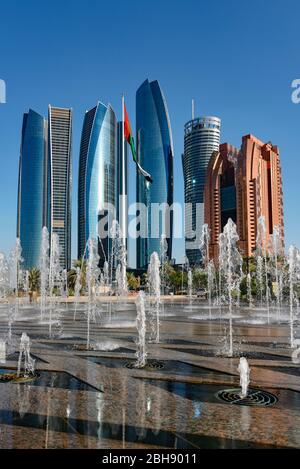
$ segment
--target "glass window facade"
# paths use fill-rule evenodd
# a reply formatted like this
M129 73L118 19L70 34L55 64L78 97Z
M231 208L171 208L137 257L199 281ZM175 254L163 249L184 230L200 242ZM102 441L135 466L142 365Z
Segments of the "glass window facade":
M158 226L151 226L151 203L173 205L173 146L170 122L166 102L158 82L146 80L136 92L136 117L137 151L138 160L144 169L152 175L153 183L149 185L141 175L137 172L137 202L145 204L148 209L147 220L142 220L143 225L148 227L148 238L137 237L137 268L147 268L151 254L155 251L159 253L160 249L160 238L162 234L167 235L168 249L167 255L171 259L173 226L172 213L161 214L159 218L153 217L152 222ZM157 236L150 236L155 232Z
M108 228L116 214L107 211L106 204L110 204L115 208L116 198L116 165L117 143L117 122L113 109L99 102L96 107L87 112L84 119L81 142L79 168L78 207L78 258L81 258L84 254L86 242L90 237L97 238L99 234L98 231L98 223L101 217L108 215ZM99 240L99 254L102 262L109 258L110 244L108 238Z
M49 106L48 123L49 134L48 141L47 194L48 194L47 207L47 224L50 236L54 233L58 234L61 249L60 260L60 264L63 269L71 267L71 194L72 190L71 167L72 116L72 110L70 109Z
M182 159L184 178L184 186L185 204L190 204L185 206L185 224L186 254L191 265L200 264L201 258L199 249L189 249L189 243L193 240L198 247L200 244L200 237L202 229L202 223L204 223L204 189L206 177L206 172L209 161L213 152L219 150L221 120L216 117L202 117L191 120L185 125L184 134L184 152ZM197 214L196 204L199 204Z
M45 119L41 115L31 110L23 116L21 147L19 166L18 200L17 223L17 236L20 238L22 247L22 254L24 261L22 268L27 270L39 266L39 262L42 228L45 223L45 213L44 209L45 199L44 185L45 169L46 125Z

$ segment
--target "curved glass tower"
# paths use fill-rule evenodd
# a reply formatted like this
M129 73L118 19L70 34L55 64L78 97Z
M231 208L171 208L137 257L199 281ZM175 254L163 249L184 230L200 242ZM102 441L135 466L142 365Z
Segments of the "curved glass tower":
M19 168L18 197L17 224L17 236L20 238L22 247L22 255L24 259L23 268L27 270L39 266L39 260L42 229L45 223L45 193L44 189L45 167L45 152L47 136L47 122L42 116L30 109L29 112L24 114L23 121Z
M213 152L219 150L221 122L219 118L210 116L193 119L186 123L184 130L184 152L182 158L184 181L185 211L185 245L186 255L191 265L199 264L201 258L199 249L200 243L200 237L204 220L204 190L207 167Z
M99 253L101 262L108 258L110 249L109 244L109 238L100 236L99 228L99 223L102 217L107 218L107 233L112 220L116 216L108 208L108 204L115 208L116 194L116 173L117 135L117 123L115 114L110 105L106 106L99 101L97 106L86 112L84 119L81 140L79 166L78 195L78 259L83 257L87 240L91 237L96 238L99 236Z
M173 203L173 145L170 121L166 102L158 81L145 80L136 92L136 122L137 144L137 157L140 164L152 177L153 183L149 185L141 175L137 172L137 202L146 205L147 211L139 213L141 224L146 227L147 235L137 237L137 268L146 268L149 262L150 256L154 251L160 253L160 241L161 235L166 235L168 246L167 256L171 260L172 248L173 222L172 213L168 209ZM159 207L163 209L158 211Z

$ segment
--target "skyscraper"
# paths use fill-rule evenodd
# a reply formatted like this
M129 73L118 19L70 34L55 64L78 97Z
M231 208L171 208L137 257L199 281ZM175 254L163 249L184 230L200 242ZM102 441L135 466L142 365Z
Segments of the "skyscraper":
M79 165L78 196L78 258L82 258L84 254L86 243L89 238L99 238L99 253L101 262L109 258L110 252L110 244L108 236L104 237L99 230L102 222L107 234L108 234L112 220L116 215L112 209L116 204L116 169L117 147L117 123L115 113L110 105L107 106L98 101L98 105L86 112L84 119L81 139Z
M22 267L27 270L39 266L39 260L41 240L42 228L46 222L45 203L46 197L44 179L46 175L47 122L41 115L30 109L29 112L24 114L23 121L21 143L19 166L18 200L17 219L17 236L20 238L22 247L22 254L24 261Z
M283 246L284 244L283 192L279 152L278 147L270 143L264 143L252 135L247 135L243 137L240 151L231 145L227 144L221 144L219 152L214 153L208 166L205 190L205 221L211 230L210 251L210 257L217 259L218 253L218 238L229 218L236 222L239 239L239 247L244 256L251 257L256 249L257 226L258 218L264 216L266 228L266 248L276 225L279 229Z
M205 220L210 230L210 235L209 256L216 260L218 256L218 244L219 236L222 232L229 218L231 218L237 225L237 230L240 231L240 226L241 222L237 208L236 181L236 171L238 160L240 156L240 150L229 144L225 143L220 145L219 151L214 152L207 167L206 180L204 194Z
M185 218L185 251L190 264L194 265L200 262L201 258L199 249L200 243L200 237L204 220L204 190L206 171L209 161L213 152L219 150L221 120L216 117L202 117L198 118L194 118L185 124L184 131L184 153L182 157L184 180Z
M72 109L54 107L49 105L48 112L48 128L49 132L48 139L47 196L47 224L50 236L54 233L58 234L61 248L60 261L61 267L69 269L71 265L71 195L72 187L71 154L72 132Z
M238 160L237 169L236 185L237 189L237 203L238 215L242 221L239 232L240 240L240 248L245 256L251 256L256 247L257 221L260 216L264 216L266 225L266 241L268 246L270 240L270 236L274 233L274 226L278 227L281 235L282 243L284 247L284 225L283 202L283 191L280 158L278 147L269 142L265 143L250 134L242 138L241 156Z
M160 252L160 239L162 235L166 236L168 247L167 255L171 259L172 249L173 223L173 215L169 208L173 203L173 145L170 121L166 102L158 81L150 82L147 78L138 89L136 95L136 119L137 153L138 162L152 177L153 183L149 184L141 174L137 173L137 202L145 206L146 210L138 211L140 216L140 226L146 227L146 234L137 237L137 268L146 268L153 251Z

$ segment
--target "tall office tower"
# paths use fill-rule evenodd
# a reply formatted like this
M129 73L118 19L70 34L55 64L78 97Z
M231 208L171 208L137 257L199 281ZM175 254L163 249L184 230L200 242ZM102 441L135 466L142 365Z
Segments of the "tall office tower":
M143 269L147 267L151 254L155 251L160 253L160 240L162 235L166 236L168 246L167 255L171 260L173 228L173 212L169 209L173 203L173 145L170 121L165 98L158 82L145 80L136 92L136 123L137 145L137 158L142 167L152 176L153 181L150 185L141 174L137 172L137 202L145 207L145 210L139 210L140 222L138 229L142 232L137 238L137 268Z
M253 255L256 248L257 227L258 217L263 216L265 220L266 230L266 249L269 245L270 239L276 225L279 229L283 248L284 246L284 227L282 182L280 160L278 148L270 143L264 143L250 134L243 137L240 151L228 144L220 145L220 151L215 153L211 158L207 172L207 178L205 190L205 221L211 229L210 255L216 260L218 255L218 237L227 221L231 217L237 224L237 229L239 236L239 246L244 256L249 257Z
M47 205L47 224L51 237L53 233L58 233L61 250L60 261L61 267L69 269L71 265L71 192L72 188L71 153L72 127L72 109L54 107L49 105L48 118L48 128L49 132L48 139L48 145L47 192L48 196Z
M19 167L18 198L17 221L17 236L20 238L22 247L22 254L24 261L22 267L27 270L39 266L39 260L41 241L42 228L45 223L45 201L44 180L46 173L46 161L47 121L40 115L32 110L24 114L23 120Z
M202 117L200 118L194 118L185 124L184 131L184 151L182 158L184 181L185 219L185 247L186 255L191 265L198 264L201 260L201 256L199 248L200 244L200 238L204 221L204 190L206 171L209 161L213 152L219 150L221 120L216 117Z
M204 193L205 221L208 225L210 229L210 235L209 256L216 260L218 257L218 244L219 236L222 232L224 227L230 217L237 225L237 229L239 232L242 221L238 216L236 190L236 171L238 159L240 155L240 150L231 145L225 143L219 146L219 151L214 152L210 160L207 168L205 188Z
M125 140L123 145L123 121L117 123L117 176L116 199L116 219L118 220L121 227L123 226L122 213L122 207L123 201L122 197L125 193L125 223L126 239L127 241L128 211L128 152L128 145ZM123 186L125 182L125 187L123 192ZM123 150L124 152L124 160L123 157ZM127 243L127 249L128 247L128 241Z
M279 151L277 146L275 146L270 142L264 143L252 135L247 135L242 138L241 156L238 160L237 171L237 203L238 215L242 221L239 233L240 239L240 248L245 256L251 256L256 247L257 221L260 216L264 216L266 225L266 242L268 247L270 236L274 231L275 226L279 227L283 247L284 245L284 226L283 203L283 194L281 168Z
M117 123L115 113L110 105L107 106L98 101L98 105L86 112L84 119L81 139L79 165L78 194L78 259L82 258L85 253L85 247L89 238L98 238L98 245L101 265L107 259L109 259L111 246L109 235L112 220L116 217L115 209L116 201L116 183Z

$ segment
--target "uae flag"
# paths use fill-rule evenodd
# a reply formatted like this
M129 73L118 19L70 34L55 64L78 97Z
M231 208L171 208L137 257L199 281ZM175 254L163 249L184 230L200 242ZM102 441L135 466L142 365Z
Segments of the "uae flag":
M135 147L134 140L131 128L127 111L124 102L124 138L128 143L130 145L133 159L135 163L140 174L143 175L146 180L150 183L154 182L153 181L151 176L148 172L143 169L137 160L136 150Z

